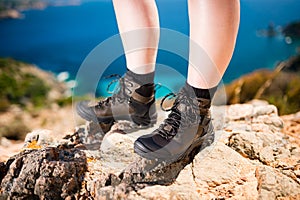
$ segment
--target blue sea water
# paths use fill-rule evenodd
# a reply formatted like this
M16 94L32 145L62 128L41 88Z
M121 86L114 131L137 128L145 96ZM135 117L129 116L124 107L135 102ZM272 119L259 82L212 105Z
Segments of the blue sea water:
M35 64L43 69L58 73L67 71L71 74L71 78L75 77L78 70L86 57L98 44L114 35L118 33L118 31L111 1L97 0L99 1L87 2L79 6L48 7L44 10L30 10L24 12L25 18L16 20L4 20L0 21L0 57L11 57ZM260 68L273 68L276 63L289 57L295 54L300 42L294 40L292 44L287 44L282 36L278 36L270 38L258 36L256 33L258 29L266 29L270 22L278 26L284 26L290 22L300 20L300 0L241 0L241 22L235 51L229 67L223 79L226 84L244 74ZM161 27L178 31L181 33L188 35L188 22L187 5L186 0L157 0L158 9L159 9ZM166 51L159 51L157 62L163 65L169 66L177 70L185 76L186 72L187 60ZM125 72L125 61L124 57L120 57L114 61L106 72L106 74ZM188 56L188 42L182 44L182 48L186 49L184 54ZM172 83L172 76L166 76L159 79L163 80L167 79ZM162 40L168 38L163 36ZM108 51L113 51L113 49L108 49Z

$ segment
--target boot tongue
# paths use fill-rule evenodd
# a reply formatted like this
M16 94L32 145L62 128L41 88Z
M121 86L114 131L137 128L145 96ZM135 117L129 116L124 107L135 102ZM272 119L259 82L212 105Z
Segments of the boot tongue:
M193 98L191 99L195 99L197 98L195 92L191 86L190 86L186 83L183 88L182 88L180 92L181 92L188 97Z
M188 113L193 107L197 109L198 111L198 103L197 98L194 93L192 89L185 87L183 87L178 94L177 100L175 102L175 107L177 111L177 112L185 114L189 114Z
M195 106L194 107L200 115L200 111L204 109L209 109L211 106L211 99L209 98L201 98L197 97L195 92L193 88L187 84L181 89L180 94L190 98L192 101L190 102L191 106ZM213 93L215 92L216 88L212 88Z
M179 103L176 107L176 108L179 112L180 113L186 112L187 110L187 105L186 105L183 103Z

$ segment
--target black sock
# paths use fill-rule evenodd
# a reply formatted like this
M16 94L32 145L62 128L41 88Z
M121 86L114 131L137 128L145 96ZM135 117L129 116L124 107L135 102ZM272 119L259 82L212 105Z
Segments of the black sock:
M155 88L153 81L154 83L154 74L156 73L152 72L147 74L137 74L133 72L128 69L126 75L132 78L132 80L141 85L140 87L136 89L136 92L145 97L151 97L153 94L154 96L154 86Z
M212 100L216 91L218 86L212 87L214 88L205 89L197 88L190 85L186 82L185 86L183 87L189 92L193 92L197 98L201 98L208 99Z
M145 74L137 74L133 72L128 69L127 70L126 75L130 76L135 82L141 85L150 84L148 83L153 83L154 81L154 75L155 73L153 72Z
M145 97L150 97L154 95L154 83L148 83L150 84L143 85L140 87L136 89L136 92Z

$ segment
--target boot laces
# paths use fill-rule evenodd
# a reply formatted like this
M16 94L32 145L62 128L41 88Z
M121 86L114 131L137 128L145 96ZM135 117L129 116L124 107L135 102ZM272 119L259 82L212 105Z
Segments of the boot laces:
M195 103L195 101L190 97L186 94L182 92L181 91L178 95L171 93L167 95L163 98L161 102L161 106L162 110L167 111L171 111L171 112L158 129L158 133L164 138L168 140L172 138L177 134L180 127L185 128L191 125L192 124L198 123L200 122L200 118L199 105ZM177 96L177 97L173 105L170 109L167 109L163 108L163 104L166 99L171 96L176 97ZM168 127L170 128L165 128Z
M112 74L112 75L105 77L106 79L111 78L116 78L116 79L111 81L108 85L106 89L106 90L109 94L113 94L112 96L108 97L102 101L99 101L96 107L101 107L102 105L106 105L106 106L110 103L115 104L116 102L121 103L128 101L129 98L132 93L132 90L129 88L133 87L133 83L128 79L120 76L121 75L116 74ZM118 85L114 90L110 90L111 86L118 81Z

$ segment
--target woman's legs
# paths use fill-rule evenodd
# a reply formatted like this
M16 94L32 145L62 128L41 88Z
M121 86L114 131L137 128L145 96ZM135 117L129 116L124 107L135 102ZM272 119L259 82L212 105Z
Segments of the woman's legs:
M118 26L122 41L125 52L127 68L131 71L137 74L145 74L153 72L155 68L155 64L156 60L159 37L159 20L158 13L156 5L155 0L113 0L113 3L116 15Z
M234 49L238 31L240 10L239 0L230 0L226 1L222 0L188 0L189 17L190 25L190 51L188 73L188 78L187 82L192 86L196 88L208 89L217 86L221 79L231 59ZM215 66L201 66L201 63L203 63L202 56L199 56L199 48L203 49L214 63Z
M134 149L139 155L148 159L157 159L172 162L187 156L196 148L200 148L205 138L213 138L214 133L211 124L210 109L212 94L209 93L214 92L226 69L232 56L235 44L239 22L239 0L189 0L190 34L190 51L187 83L178 94L174 104L168 117L159 127L150 134L139 137L134 144ZM202 49L206 52L208 56L203 55ZM193 93L194 91L198 101L195 100Z
M222 1L216 0L188 0L190 25L190 39L191 39L188 74L188 78L187 82L192 86L198 88L211 88L217 85L220 81L231 59L233 52L237 35L239 20L239 0ZM121 36L126 56L127 68L138 74L146 74L154 71L155 67L159 37L159 19L155 0L113 0L115 10L119 29ZM201 66L203 59L199 54L199 48L203 48L215 65L213 66Z
M144 126L151 126L156 120L156 115L154 93L154 86L153 82L155 65L159 38L159 25L158 12L156 7L155 0L113 0L114 7L120 33L125 53L128 70L120 82L118 92L111 97L100 101L96 106L89 106L86 102L82 102L77 105L77 113L83 118L89 121L98 122L106 127L114 123L115 119L122 120L128 120L128 115L137 125ZM114 100L118 98L118 102Z

